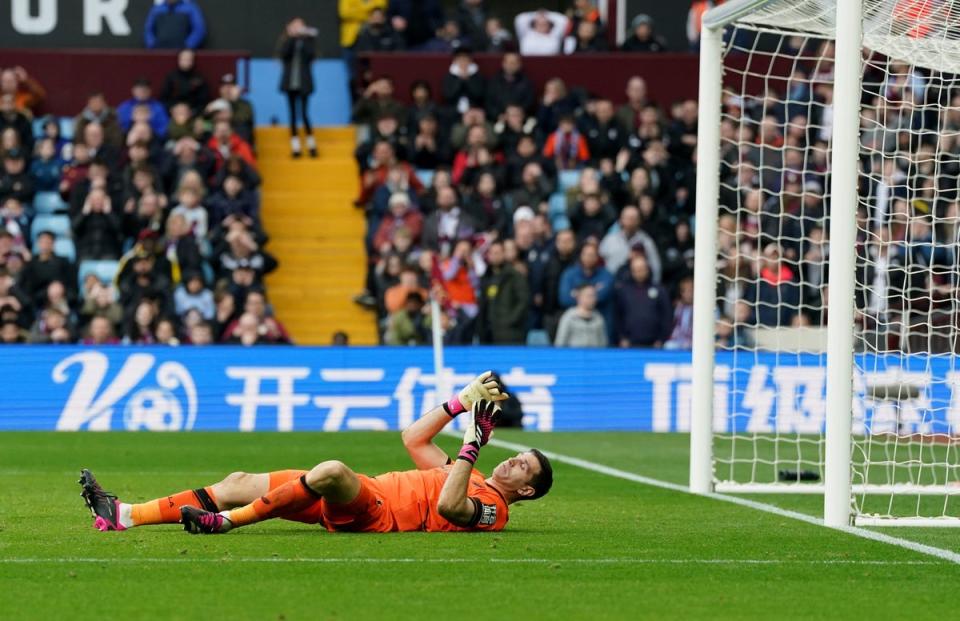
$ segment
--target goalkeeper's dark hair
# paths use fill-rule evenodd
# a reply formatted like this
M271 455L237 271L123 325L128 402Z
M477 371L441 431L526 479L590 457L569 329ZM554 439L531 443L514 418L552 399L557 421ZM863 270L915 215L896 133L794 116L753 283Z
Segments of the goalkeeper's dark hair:
M552 487L553 479L553 474L552 467L548 458L539 449L531 449L530 451L536 458L540 464L541 470L539 474L530 481L530 485L534 488L534 494L526 498L526 500L535 500L547 494Z

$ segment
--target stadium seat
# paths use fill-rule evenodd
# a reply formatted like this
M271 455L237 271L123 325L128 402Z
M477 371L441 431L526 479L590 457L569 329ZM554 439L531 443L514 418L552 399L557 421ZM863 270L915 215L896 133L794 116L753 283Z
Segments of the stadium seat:
M57 238L54 242L54 254L63 258L67 259L73 263L76 259L76 250L75 245L72 239L64 238Z
M36 214L54 214L61 211L65 211L68 207L67 203L63 201L58 192L38 192L35 196L33 202L33 207Z
M566 215L567 207L567 198L565 194L561 192L556 192L550 195L548 205L549 203L549 213L552 218L558 215Z
M78 271L78 278L82 289L82 284L88 275L93 274L102 282L107 283L111 282L115 276L119 265L118 261L108 260L87 260L80 263Z
M74 136L74 122L73 118L67 117L61 117L59 120L61 138L67 141L73 140Z
M581 173L579 170L565 170L559 172L559 187L560 191L565 191L578 185Z
M38 117L33 119L32 124L32 130L35 138L39 138L43 135L42 121L42 117Z
M551 344L548 333L544 330L530 330L527 335L527 340L526 342L527 346L550 346Z
M434 170L417 170L416 174L419 179L424 186L429 187L431 186L434 174Z
M554 232L571 229L571 224L568 217L564 215L551 216L551 225L554 231Z
M57 237L71 238L71 222L69 217L65 215L42 214L37 216L33 221L31 228L31 244L36 241L37 236L42 232L51 232Z

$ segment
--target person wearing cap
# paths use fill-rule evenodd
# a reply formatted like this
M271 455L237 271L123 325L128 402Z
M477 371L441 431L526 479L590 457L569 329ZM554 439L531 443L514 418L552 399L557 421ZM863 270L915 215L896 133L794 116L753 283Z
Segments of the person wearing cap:
M148 14L144 29L145 44L148 49L197 49L203 44L206 34L206 26L204 17L198 5L192 0L161 0L155 3Z
M393 193L390 197L388 203L388 211L383 217L373 239L373 246L375 250L389 249L391 240L396 230L403 228L409 231L414 243L418 243L423 226L423 218L420 212L412 203L408 194L402 191Z
M316 29L308 27L302 18L296 17L287 23L277 42L276 55L282 62L282 74L280 82L280 89L287 96L291 143L291 153L294 158L301 157L301 146L298 130L298 115L302 118L306 136L306 145L312 158L317 157L316 144L309 117L308 100L314 89L311 67L316 54Z
M26 167L26 154L18 147L5 153L3 160L3 169L0 175L0 204L13 197L23 204L29 204L32 200L35 193L34 183Z
M630 30L631 34L621 45L620 50L626 52L653 53L659 53L668 51L666 41L660 36L655 34L654 29L654 22L651 16L647 14L641 13L634 17L630 25Z
M153 98L150 81L146 78L142 77L135 80L131 90L131 97L120 104L117 109L117 117L123 131L129 131L133 123L134 109L139 106L147 106L150 111L149 123L155 135L159 138L165 137L169 120L166 109L161 102Z
M254 145L254 112L252 104L241 96L243 91L236 81L236 76L232 73L228 73L221 76L219 87L219 97L208 104L207 113L216 114L218 109L225 110L224 105L229 107L231 124L238 135L252 145Z
M194 114L200 112L209 101L209 88L205 79L196 67L196 53L191 49L182 49L177 53L176 67L165 76L159 99L169 108L180 101L188 104Z

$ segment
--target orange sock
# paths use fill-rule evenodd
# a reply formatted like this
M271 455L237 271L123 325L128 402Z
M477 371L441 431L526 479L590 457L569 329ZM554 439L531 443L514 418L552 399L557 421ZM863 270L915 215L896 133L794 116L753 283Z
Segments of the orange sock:
M318 501L319 495L307 487L302 477L289 481L271 490L248 505L231 510L228 515L228 519L232 522L234 527L242 526L277 517L304 509Z
M185 506L194 506L208 510L214 511L218 510L211 486L194 490L188 490L144 503L131 505L131 517L134 525L139 526L153 524L176 523L180 522L180 507Z

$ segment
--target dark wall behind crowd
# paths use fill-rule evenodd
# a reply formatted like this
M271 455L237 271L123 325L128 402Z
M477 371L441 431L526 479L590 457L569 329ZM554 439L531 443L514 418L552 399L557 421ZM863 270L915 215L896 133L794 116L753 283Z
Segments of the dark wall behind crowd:
M99 0L0 0L0 48L137 48L143 46L143 26L153 0L129 0L125 3ZM275 41L286 21L299 14L320 31L318 53L326 58L339 56L339 29L336 0L197 0L207 18L208 32L206 49L248 50L256 57L272 56ZM686 51L685 26L689 2L685 0L627 0L627 23L637 13L649 13L656 21L658 31L667 38L672 51ZM487 0L491 13L503 17L509 24L516 13L541 7L561 11L570 4L567 0ZM51 6L56 9L40 20L43 32L27 33L18 31L13 20L15 5L27 6L30 15L37 17L42 7ZM442 0L445 7L454 8L459 0ZM104 14L96 12L100 5Z
M94 7L112 5L101 0L55 0L48 2L33 0L0 0L0 48L142 48L145 19L154 0L127 0L125 10L122 2L113 2L123 13L102 15ZM275 42L287 20L298 15L320 30L318 51L322 56L333 57L339 54L339 31L336 2L332 0L197 0L206 17L208 32L205 48L223 50L249 50L253 56L272 56ZM14 4L27 4L31 15L38 17L40 8L49 4L57 9L38 21L48 32L30 34L19 32L13 25Z

